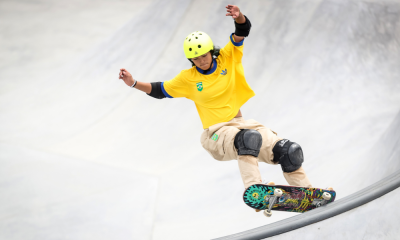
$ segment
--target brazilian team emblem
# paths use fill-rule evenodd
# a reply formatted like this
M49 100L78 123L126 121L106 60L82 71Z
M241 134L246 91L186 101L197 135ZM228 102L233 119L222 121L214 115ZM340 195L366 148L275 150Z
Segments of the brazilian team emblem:
M211 139L214 141L217 141L218 139L218 135L214 133Z
M203 85L202 82L198 82L200 83L196 83L198 91L200 91L200 93L203 89Z

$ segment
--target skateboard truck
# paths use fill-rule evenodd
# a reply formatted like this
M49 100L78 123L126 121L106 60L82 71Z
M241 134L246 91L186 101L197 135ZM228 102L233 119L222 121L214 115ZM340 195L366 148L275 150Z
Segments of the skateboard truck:
M312 203L312 205L317 206L315 207L320 207L326 205L332 197L330 193L328 192L324 192L322 196L322 199L314 199Z
M274 191L274 195L270 198L269 199L269 205L268 209L265 209L264 211L264 215L267 217L271 217L272 215L272 211L271 213L272 208L277 201L282 195L283 194L282 190L278 189L275 189Z
M323 200L324 199L321 203L321 207L322 206L328 203L328 202L331 198L332 197L330 193L326 192L324 192L322 196Z

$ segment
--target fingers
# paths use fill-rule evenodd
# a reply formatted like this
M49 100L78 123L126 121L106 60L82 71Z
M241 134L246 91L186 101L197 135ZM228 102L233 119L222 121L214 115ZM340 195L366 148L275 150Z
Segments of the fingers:
M124 76L127 71L123 68L121 68L119 74L119 79L123 79Z
M233 12L232 14L232 9L228 9L227 12L229 12L225 15L228 16L232 16ZM228 8L228 7L227 6L227 8Z
M237 6L232 5L228 5L226 6L228 14L227 12L226 16L232 16L233 19L235 19L239 17L239 13L238 15L237 12L235 8Z
M229 13L225 15L228 16L232 16L233 19L235 19L239 17L239 14L235 13Z
M229 5L227 6L226 7L228 12L233 11L231 10L235 11L237 9L239 12L240 10L237 6L233 5Z
M121 68L119 73L119 77L118 78L126 82L127 81L132 78L132 76L125 68Z

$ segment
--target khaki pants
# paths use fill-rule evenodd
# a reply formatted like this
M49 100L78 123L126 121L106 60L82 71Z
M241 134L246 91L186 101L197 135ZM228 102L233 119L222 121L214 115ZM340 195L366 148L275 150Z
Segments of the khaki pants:
M258 166L258 162L264 162L270 164L279 164L274 162L273 161L274 155L272 151L273 148L278 141L282 139L278 137L276 133L254 120L245 120L241 117L239 117L227 122L216 124L204 130L201 136L201 143L203 147L214 159L221 161L238 160L239 168L245 189L254 184L261 183L262 181ZM236 135L241 129L253 129L258 131L262 136L263 141L258 158L248 155L239 156L234 145L234 139ZM311 184L302 166L300 169L290 173L282 172L289 185L307 187L311 187Z

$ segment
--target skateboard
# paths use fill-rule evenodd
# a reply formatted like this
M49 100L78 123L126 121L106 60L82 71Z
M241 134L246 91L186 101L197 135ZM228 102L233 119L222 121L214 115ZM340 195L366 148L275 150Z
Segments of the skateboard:
M272 214L271 210L303 213L322 206L334 201L336 196L336 192L332 190L317 188L309 188L292 186L282 185L276 185L270 181L269 185L263 184L255 184L246 189L243 195L244 202L249 206L257 210L264 210L264 216L270 217Z

